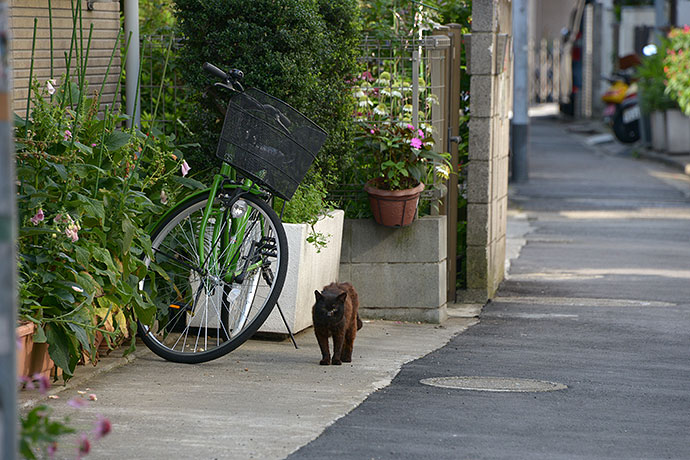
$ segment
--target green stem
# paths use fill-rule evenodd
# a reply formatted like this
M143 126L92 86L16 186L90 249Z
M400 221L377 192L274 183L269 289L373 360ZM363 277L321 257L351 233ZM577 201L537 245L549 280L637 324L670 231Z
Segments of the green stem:
M28 91L26 108L25 121L25 126L26 136L28 140L29 113L30 115L30 104L33 82L34 59L36 42L36 37L38 18L34 18L34 22L32 44L31 60Z
M48 0L49 18L49 22L50 44L50 78L53 79L54 77L54 65L53 61L54 53L53 27L52 14L52 1ZM52 94L51 97L52 99Z
M97 107L100 107L100 103L107 79L109 77L112 63L122 34L122 30L119 30L113 47L108 65L100 88L98 92L97 99Z

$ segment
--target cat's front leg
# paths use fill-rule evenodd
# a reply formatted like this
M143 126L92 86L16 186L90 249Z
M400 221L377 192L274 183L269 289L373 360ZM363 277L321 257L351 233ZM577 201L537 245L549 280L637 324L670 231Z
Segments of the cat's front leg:
M315 328L315 334L322 354L322 358L319 364L322 365L327 365L331 364L330 353L329 348L328 337L328 331L325 332L319 329Z
M341 356L345 337L344 333L340 327L339 330L333 334L333 345L334 351L332 359L332 365L342 365Z

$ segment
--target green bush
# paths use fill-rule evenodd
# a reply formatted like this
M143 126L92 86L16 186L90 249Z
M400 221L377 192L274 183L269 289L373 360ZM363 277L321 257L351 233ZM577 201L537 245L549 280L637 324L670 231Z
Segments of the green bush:
M329 132L329 137L311 174L335 183L341 171L351 165L352 127L351 121L352 103L347 81L354 72L358 41L358 9L356 0L333 2L325 0L226 0L222 1L176 0L178 28L185 41L177 59L185 81L190 85L199 104L199 110L189 124L202 148L194 155L187 156L193 167L201 170L217 164L214 155L223 116L209 99L203 97L203 90L215 80L202 70L203 62L210 62L224 69L239 68L245 72L245 85L258 88L285 101L311 118ZM307 183L314 180L313 176L307 178Z
M658 47L658 52L654 55L644 57L636 72L638 80L640 107L644 113L648 114L655 111L661 111L675 107L673 100L665 93L666 87L666 76L664 72L664 61L666 57L667 41L662 46Z

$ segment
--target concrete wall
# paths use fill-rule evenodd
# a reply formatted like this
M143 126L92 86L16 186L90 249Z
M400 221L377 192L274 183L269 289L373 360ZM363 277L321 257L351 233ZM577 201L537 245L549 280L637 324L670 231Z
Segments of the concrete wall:
M469 72L471 76L471 113L469 138L467 256L467 290L460 292L461 300L467 302L484 302L493 296L504 275L509 153L509 112L512 106L511 2L507 0L494 0L473 3L472 35L469 44Z
M376 224L372 219L345 220L339 277L341 282L350 281L359 293L361 316L367 318L439 323L447 319L446 259L447 255L447 231L446 216L430 216L420 218L407 227L393 229Z
M50 78L50 29L48 0L11 0L9 21L12 36L10 65L13 69L13 110L20 115L25 115L30 73L34 18L38 18L33 77L43 84ZM94 26L86 75L91 91L100 89L120 26L120 10L118 1L100 1L94 4L92 12L87 10L87 2L82 0L82 9L83 43L86 48L90 24ZM53 76L58 79L64 74L66 69L64 54L69 52L73 26L71 0L52 0L53 44ZM120 57L118 48L107 80L102 99L103 104L112 104L120 70ZM74 68L74 57L71 66Z

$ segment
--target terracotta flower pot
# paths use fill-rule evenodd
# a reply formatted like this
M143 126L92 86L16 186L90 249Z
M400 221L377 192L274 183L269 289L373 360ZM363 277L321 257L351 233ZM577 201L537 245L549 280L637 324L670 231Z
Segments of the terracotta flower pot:
M375 221L382 225L390 227L400 227L410 225L413 221L415 217L420 194L425 188L424 184L420 182L416 187L409 189L392 191L376 188L376 180L370 180L365 184L364 189L368 194L371 208Z
M19 325L16 329L16 333L19 341L17 349L17 375L20 377L30 377L39 374L50 377L52 371L55 366L53 361L49 356L47 343L34 343L33 337L36 327L34 323L29 322Z

